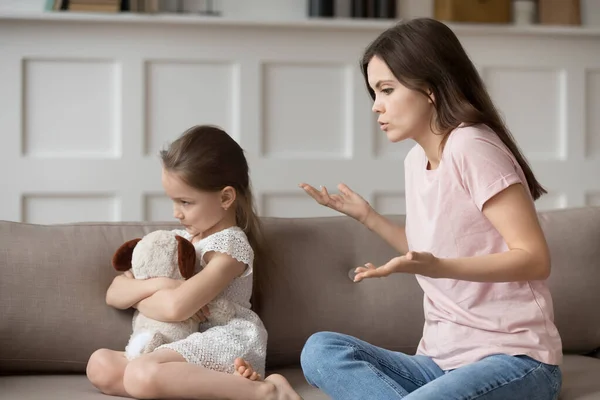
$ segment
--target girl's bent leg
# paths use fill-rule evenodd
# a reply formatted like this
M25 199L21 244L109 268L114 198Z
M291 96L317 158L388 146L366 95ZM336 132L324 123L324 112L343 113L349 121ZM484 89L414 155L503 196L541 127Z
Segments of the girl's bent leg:
M303 349L301 356L301 362L303 371L307 380L310 384L319 388L333 399L401 399L413 391L444 374L443 371L429 358L422 356L409 356L405 354L380 348L350 336L329 332L321 332L313 335L309 338Z
M278 376L273 376L264 381L253 381L240 376L210 370L201 366L187 363L181 355L171 350L163 349L142 356L127 365L124 376L124 388L134 397L140 399L244 399L282 399L299 400L300 398L283 378Z
M420 400L441 398L452 400L462 400L466 399L489 400L521 399L534 400L554 400L558 399L562 381L562 376L559 367L545 364L525 356L494 355L472 364L457 369L450 372L410 394L406 399L415 400Z
M124 353L107 349L99 349L91 355L87 365L86 372L87 376L91 383L103 393L109 395L127 397L131 397L126 391L123 384L123 378L125 369L128 363Z

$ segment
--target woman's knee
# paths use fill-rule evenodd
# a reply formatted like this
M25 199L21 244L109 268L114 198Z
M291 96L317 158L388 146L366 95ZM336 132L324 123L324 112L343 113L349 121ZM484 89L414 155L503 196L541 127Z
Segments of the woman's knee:
M121 362L116 358L120 355L114 353L114 351L106 349L98 349L91 355L86 368L86 374L90 382L101 391L106 394L116 394L123 378L123 365L126 361Z
M333 355L339 351L341 347L345 347L348 343L345 335L333 332L319 332L310 336L303 347L301 354L301 366L305 376L309 381L326 369L333 368L335 363L338 361Z
M160 364L150 359L142 357L130 362L125 369L123 380L124 387L128 394L135 398L142 399L151 399L156 397L158 377Z

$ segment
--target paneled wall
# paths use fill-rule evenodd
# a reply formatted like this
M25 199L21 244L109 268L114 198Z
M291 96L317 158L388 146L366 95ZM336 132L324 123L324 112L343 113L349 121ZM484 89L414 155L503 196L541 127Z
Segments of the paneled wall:
M0 219L42 223L78 221L171 220L171 203L162 195L158 151L191 125L205 123L222 125L247 151L260 214L270 216L308 216L335 215L308 198L297 186L301 181L333 188L340 181L348 184L384 213L404 213L403 180L403 158L413 143L389 144L377 126L358 66L362 49L390 23L359 21L248 22L167 16L14 15L0 15L0 183ZM549 194L536 203L540 210L600 203L600 30L591 28L541 28L452 26L484 77L492 96Z

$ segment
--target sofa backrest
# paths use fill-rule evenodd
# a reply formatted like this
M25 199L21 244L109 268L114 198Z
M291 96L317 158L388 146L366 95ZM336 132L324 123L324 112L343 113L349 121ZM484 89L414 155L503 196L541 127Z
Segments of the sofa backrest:
M413 275L398 275L376 280L366 280L357 284L351 282L347 275L349 270L368 261L380 265L396 255L382 240L353 220L343 217L277 220L266 220L266 226L279 263L269 278L272 283L267 292L269 301L263 302L261 315L269 329L269 366L298 362L301 349L306 340L313 332L327 330L345 333L393 350L414 353L422 333L423 325L423 294ZM596 308L600 302L600 207L587 207L539 212L539 218L551 251L552 271L548 283L553 296L555 319L563 341L563 348L566 353L587 353L600 347L600 319ZM392 216L393 221L403 224L404 218L400 216Z
M105 304L106 290L116 273L109 264L113 252L125 241L157 229L176 228L176 224L134 223L70 224L46 226L0 221L0 373L59 372L84 372L89 355L97 348L123 349L130 334L132 312L115 310ZM399 275L354 284L348 277L349 270L368 261L379 264L396 255L383 241L356 222L346 217L297 219L262 218L273 264L255 265L260 288L259 312L269 332L267 364L271 368L297 363L303 344L312 333L325 330L343 332L384 347L409 353L414 352L421 335L423 322L422 293L413 275ZM584 353L600 347L600 325L595 308L600 302L600 292L597 288L600 277L600 207L541 212L540 219L551 248L553 268L549 283L554 299L556 322L561 333L565 352ZM392 216L395 221L402 224L403 216Z

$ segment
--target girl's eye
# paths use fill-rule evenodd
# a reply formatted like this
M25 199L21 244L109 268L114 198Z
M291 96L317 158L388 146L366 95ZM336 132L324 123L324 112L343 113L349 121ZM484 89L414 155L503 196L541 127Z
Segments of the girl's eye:
M386 88L381 90L382 92L383 93L387 95L391 94L393 91L393 89L391 88Z
M185 205L189 205L190 203L186 201L181 201L181 204L185 206Z

